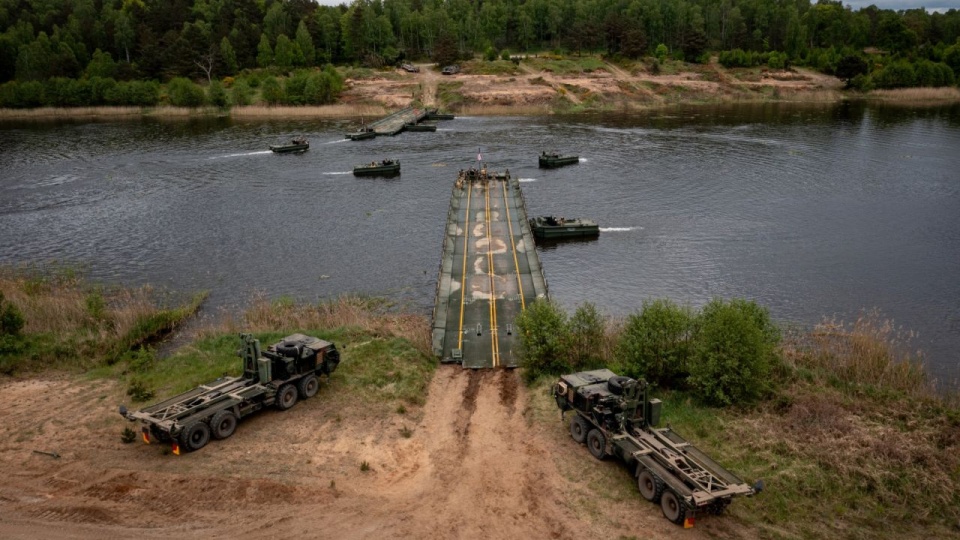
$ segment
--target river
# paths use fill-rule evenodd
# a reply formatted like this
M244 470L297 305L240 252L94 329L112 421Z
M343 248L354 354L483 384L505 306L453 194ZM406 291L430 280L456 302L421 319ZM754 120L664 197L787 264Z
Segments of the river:
M603 230L597 240L539 247L552 297L570 309L588 300L612 316L632 313L647 299L666 298L696 307L715 297L752 299L769 308L776 321L809 326L828 316L852 322L863 309L877 309L906 332L916 333L910 345L922 350L932 374L947 384L960 377L960 106L917 109L844 103L832 105L740 105L684 107L639 114L614 113L569 117L465 117L440 123L437 133L410 133L358 142L342 139L349 122L298 120L240 121L225 119L0 124L0 264L81 265L95 281L133 285L149 283L176 291L210 290L207 312L244 305L255 291L312 302L350 292L384 296L427 315L432 308L446 212L456 170L476 165L479 152L487 166L520 176L530 215L550 214L597 219ZM402 175L393 179L353 177L352 166L387 157L401 159ZM537 169L541 149L580 154L580 164L557 169ZM276 155L266 148L298 135L309 137L312 149L299 155Z

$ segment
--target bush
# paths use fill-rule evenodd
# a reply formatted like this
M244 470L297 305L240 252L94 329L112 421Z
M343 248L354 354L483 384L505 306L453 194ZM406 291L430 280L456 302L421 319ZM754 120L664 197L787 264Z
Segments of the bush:
M233 84L230 90L230 94L232 105L237 106L243 106L250 105L252 98L252 90L245 81L239 80Z
M228 108L229 104L229 100L223 85L218 80L213 80L210 84L207 91L207 99L210 104L222 109Z
M526 308L516 319L517 329L520 335L520 364L524 369L524 378L529 382L545 374L555 374L569 370L570 366L565 361L565 338L567 322L567 316L558 305L549 300L538 300Z
M0 292L0 337L7 336L19 336L25 324L25 320L21 312L17 306L6 300L2 292Z
M511 60L510 51L506 49L504 49L500 54L500 58L503 60L507 61Z
M586 370L598 367L603 364L603 347L605 332L605 321L593 303L585 303L578 307L567 325L568 343L566 348L567 352L568 364L576 371Z
M264 101L271 105L278 105L284 101L284 91L279 82L274 76L266 76L261 82L261 94Z
M200 86L185 78L178 77L171 80L167 86L167 91L170 103L175 106L188 107L200 107L205 103L206 99L205 93Z
M780 341L780 331L771 322L767 310L750 301L740 300L724 301L716 298L705 306L697 320L697 330L694 342L694 353L691 358L689 368L690 374L689 381L706 403L723 406L753 402L765 394L770 388L769 378L776 361L775 351Z
M667 386L672 386L687 377L689 360L692 353L691 339L695 318L690 308L679 306L668 300L657 300L652 302L644 302L641 312L629 316L617 347L621 372L628 376L645 379L649 382Z

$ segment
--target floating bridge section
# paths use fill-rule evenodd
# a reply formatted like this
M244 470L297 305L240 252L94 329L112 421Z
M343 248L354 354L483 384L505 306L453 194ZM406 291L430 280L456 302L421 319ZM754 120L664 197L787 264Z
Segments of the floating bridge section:
M403 131L408 124L417 124L428 116L428 110L420 108L407 107L380 119L366 125L365 128L373 132L376 136L387 135L395 135ZM353 135L362 135L362 132L358 132ZM348 137L353 138L348 133Z
M528 221L526 209L518 179L512 178L508 172L493 173L484 168L460 171L453 188L447 220L438 281L432 333L434 353L445 363L460 363L467 368L517 367L518 361L515 351L518 345L515 319L519 313L537 299L548 296L547 285Z

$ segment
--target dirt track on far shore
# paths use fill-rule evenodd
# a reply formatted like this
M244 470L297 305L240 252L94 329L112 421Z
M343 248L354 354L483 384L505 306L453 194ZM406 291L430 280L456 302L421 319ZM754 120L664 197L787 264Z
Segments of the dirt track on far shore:
M424 408L391 415L372 416L361 408L339 409L321 395L284 413L269 410L242 422L235 436L182 456L169 455L161 445L121 444L119 434L126 423L115 411L122 394L113 383L75 378L11 380L0 383L0 462L5 473L0 483L0 538L248 538L257 537L388 538L570 538L631 536L701 538L705 536L745 537L733 517L707 518L694 530L684 530L664 520L658 507L640 499L628 473L613 461L598 463L566 434L565 426L531 409L531 396L514 371L471 371L444 365L435 373ZM36 451L57 452L59 459Z

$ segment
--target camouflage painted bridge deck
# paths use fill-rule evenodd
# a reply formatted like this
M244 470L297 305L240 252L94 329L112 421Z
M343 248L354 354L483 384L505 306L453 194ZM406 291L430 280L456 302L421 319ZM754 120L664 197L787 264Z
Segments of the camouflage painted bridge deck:
M517 315L538 297L547 297L547 286L529 225L524 201L518 180L510 176L509 172L497 173L472 169L460 172L453 188L447 219L433 322L433 351L444 363L459 363L468 368L516 367L518 361L514 351L518 343L514 321Z
M378 135L395 135L403 130L407 124L416 124L426 117L427 113L425 109L419 108L407 107L378 120L367 125Z

